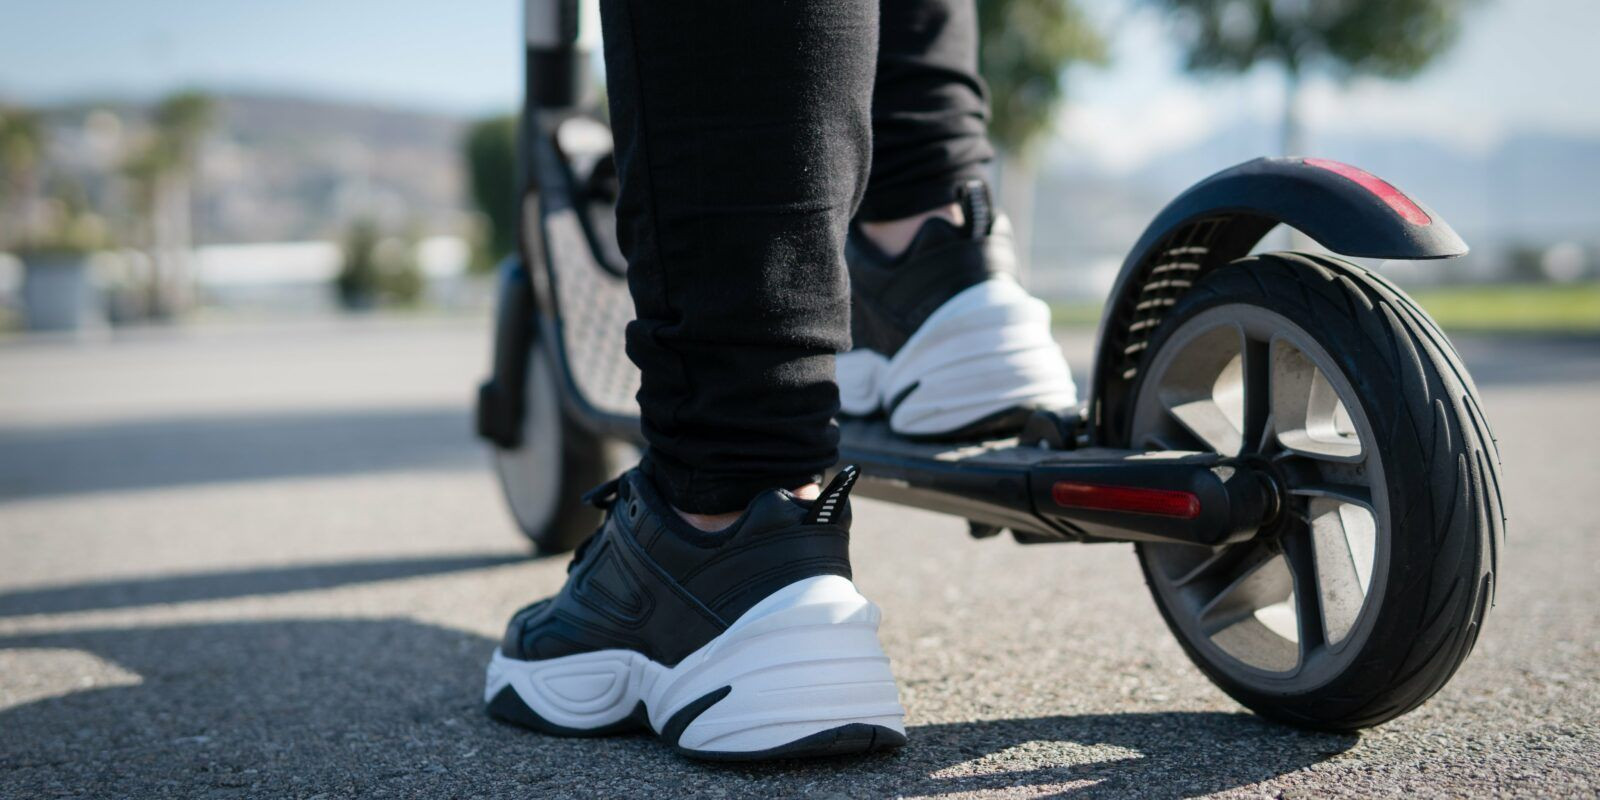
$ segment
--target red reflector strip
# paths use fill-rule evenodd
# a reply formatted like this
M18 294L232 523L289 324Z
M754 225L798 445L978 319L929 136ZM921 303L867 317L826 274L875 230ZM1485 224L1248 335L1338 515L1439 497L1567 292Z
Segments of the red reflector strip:
M1432 219L1414 202L1394 186L1378 177L1356 167L1332 160L1316 158L1306 158L1304 164L1329 171L1355 182L1384 201L1387 205L1408 222L1420 226L1429 225Z
M1199 498L1191 492L1093 484L1059 480L1053 484L1051 494L1055 503L1065 508L1134 512L1194 520L1202 512Z

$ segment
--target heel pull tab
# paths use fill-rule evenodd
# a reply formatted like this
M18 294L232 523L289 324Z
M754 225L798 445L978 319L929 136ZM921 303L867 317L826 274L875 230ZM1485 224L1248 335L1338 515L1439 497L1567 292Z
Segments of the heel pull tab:
M961 206L965 217L963 231L968 237L976 239L987 236L991 231L994 218L994 211L989 187L986 182L980 179L970 179L957 188L957 199Z
M828 524L836 522L846 503L851 489L859 474L859 469L854 465L843 466L814 502L801 524Z

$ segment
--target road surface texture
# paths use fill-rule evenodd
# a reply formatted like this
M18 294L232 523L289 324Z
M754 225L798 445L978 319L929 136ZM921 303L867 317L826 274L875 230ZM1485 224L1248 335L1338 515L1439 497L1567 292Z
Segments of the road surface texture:
M90 344L28 340L0 344L0 796L611 796L1315 797L1347 795L1596 796L1600 776L1600 339L1463 340L1504 452L1509 535L1496 608L1471 660L1435 699L1407 717L1359 736L1306 733L1259 720L1233 703L1191 666L1160 621L1127 545L1021 547L1007 539L972 541L955 519L865 501L858 504L854 553L860 588L884 608L883 638L901 685L912 743L899 752L822 762L735 766L690 763L646 735L584 741L550 738L490 722L480 708L482 669L510 612L562 584L566 559L528 560L470 428L469 398L487 359L484 321L375 321L259 327L202 326ZM1071 334L1066 345L1080 370L1087 365L1088 334Z

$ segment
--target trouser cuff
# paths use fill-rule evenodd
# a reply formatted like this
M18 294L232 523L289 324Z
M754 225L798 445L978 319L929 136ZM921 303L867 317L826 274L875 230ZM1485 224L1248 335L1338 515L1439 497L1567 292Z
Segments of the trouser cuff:
M809 483L820 483L823 476L820 471L774 472L720 472L689 468L656 451L647 451L641 460L640 470L654 485L668 503L679 511L700 514L719 514L743 511L758 494L775 489L794 489Z
M954 172L881 186L869 185L855 218L862 222L878 222L902 219L957 201L957 190L968 181L974 179L989 179L987 163L965 165Z

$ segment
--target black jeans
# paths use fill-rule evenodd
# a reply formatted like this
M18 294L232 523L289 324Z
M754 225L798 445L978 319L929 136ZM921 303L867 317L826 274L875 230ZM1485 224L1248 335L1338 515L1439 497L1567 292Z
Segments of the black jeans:
M608 90L621 184L618 233L638 318L627 329L627 353L643 372L639 400L648 447L643 465L673 505L688 512L717 513L740 509L759 491L814 481L837 457L837 392L833 355L850 347L847 279L842 246L851 219L898 219L948 203L960 182L980 174L993 153L986 138L987 97L976 69L976 19L971 0L602 0Z

